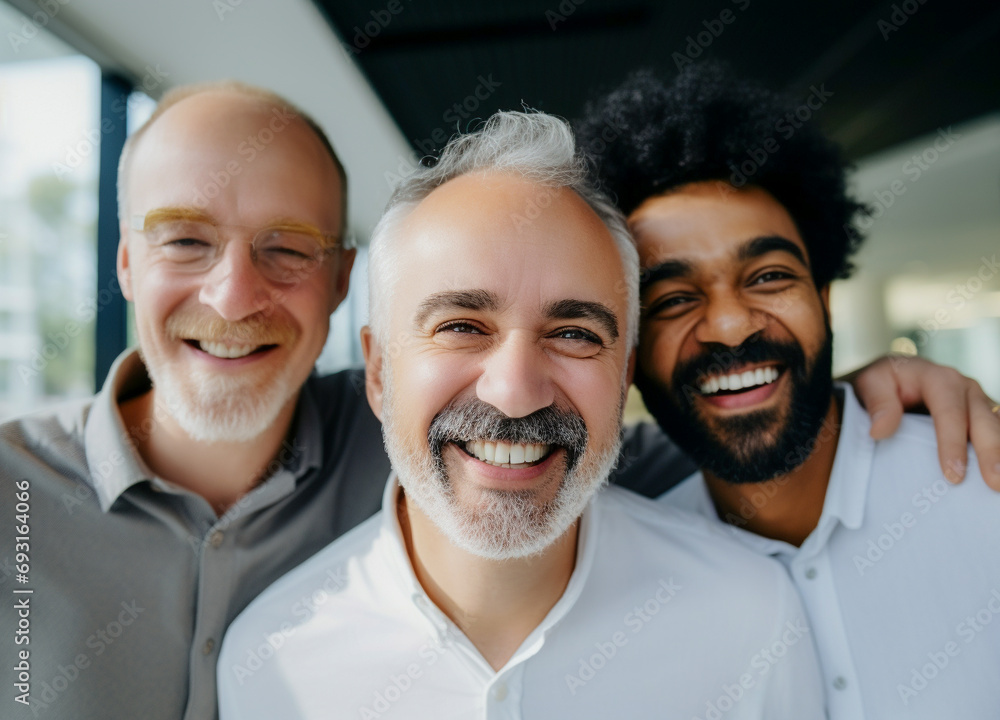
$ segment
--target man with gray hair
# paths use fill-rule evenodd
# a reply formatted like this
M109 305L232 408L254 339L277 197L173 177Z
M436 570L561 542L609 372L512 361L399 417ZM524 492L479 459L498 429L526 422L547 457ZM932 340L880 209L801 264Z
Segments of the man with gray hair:
M376 718L391 710L401 717L636 717L821 718L823 701L812 641L795 592L779 566L731 542L706 522L605 485L620 450L622 407L633 367L638 315L638 257L620 212L591 185L567 124L544 114L498 113L478 132L453 139L434 166L425 168L398 188L371 241L372 326L363 330L368 400L383 423L384 440L395 471L385 489L382 511L270 587L233 623L226 637L218 668L221 718Z

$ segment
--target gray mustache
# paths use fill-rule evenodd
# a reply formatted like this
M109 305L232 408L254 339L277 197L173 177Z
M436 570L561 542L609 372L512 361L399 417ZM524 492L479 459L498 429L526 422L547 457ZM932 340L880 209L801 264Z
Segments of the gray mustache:
M476 398L463 401L450 403L434 418L428 431L428 439L431 451L436 463L441 466L441 450L446 443L478 440L501 441L511 443L534 443L560 446L568 451L568 470L572 470L588 443L588 432L583 419L577 414L550 405L527 416L516 418L509 417L495 407Z

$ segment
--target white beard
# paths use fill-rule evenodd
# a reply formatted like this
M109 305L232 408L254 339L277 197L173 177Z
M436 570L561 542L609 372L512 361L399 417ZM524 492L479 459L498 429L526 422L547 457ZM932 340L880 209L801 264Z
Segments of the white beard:
M252 378L211 375L193 372L183 379L168 368L156 368L146 360L146 366L155 389L157 401L193 440L207 443L224 442L238 443L248 442L262 435L274 422L295 391L284 372L259 384Z
M540 553L562 536L580 517L591 498L606 482L617 461L621 444L620 434L606 448L591 448L592 438L575 468L562 479L555 498L550 502L538 502L531 492L484 491L482 499L474 506L463 505L455 496L449 479L435 466L426 437L413 449L407 449L396 426L392 379L388 363L383 363L383 434L387 452L407 497L428 517L452 544L476 556L494 560L517 559ZM619 418L623 410L619 403Z

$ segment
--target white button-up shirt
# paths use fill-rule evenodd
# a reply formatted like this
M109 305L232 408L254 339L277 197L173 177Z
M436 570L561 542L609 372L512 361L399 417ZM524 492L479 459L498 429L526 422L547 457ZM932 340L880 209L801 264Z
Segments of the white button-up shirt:
M721 523L699 472L659 499L672 506L695 511L727 528L745 547L782 561L799 591L813 628L826 683L829 715L834 720L939 719L988 720L1000 719L1000 496L986 487L970 450L968 477L961 486L950 486L940 472L932 420L908 414L894 437L877 443L869 437L870 420L849 387L838 386L844 393L843 425L819 524L799 548ZM738 514L747 518L768 500L763 490ZM820 431L819 442L831 441L826 428Z
M576 565L563 595L500 671L494 671L463 633L430 600L413 573L395 514L397 486L390 478L381 512L272 585L244 611L227 632L218 668L222 720L350 718L573 718L627 718L740 720L750 718L805 720L823 717L823 692L814 647L797 594L779 564L746 550L702 517L670 510L619 488L607 488L594 497L581 520Z

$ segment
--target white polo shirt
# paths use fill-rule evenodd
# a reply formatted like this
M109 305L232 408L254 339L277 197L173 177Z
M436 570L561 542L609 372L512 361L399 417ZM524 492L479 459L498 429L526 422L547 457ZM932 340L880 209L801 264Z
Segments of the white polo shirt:
M950 486L940 472L932 420L908 414L894 437L876 443L869 436L870 420L849 387L837 385L845 393L842 428L820 522L800 548L750 533L719 520L700 472L661 497L660 502L701 513L729 531L733 537L760 555L775 557L785 565L804 602L815 635L825 679L830 717L834 720L936 719L995 720L1000 717L1000 495L985 486L970 448L968 478L959 486ZM746 516L767 499L762 493L745 508Z
M701 517L671 510L619 488L604 488L590 503L581 521L576 566L562 597L501 670L496 673L454 623L432 603L413 574L395 514L397 485L390 477L381 512L272 585L237 618L226 635L218 666L220 709L222 720L352 718L572 718L627 718L740 720L750 718L805 720L823 717L823 696L815 652L797 595L780 565L743 548Z

